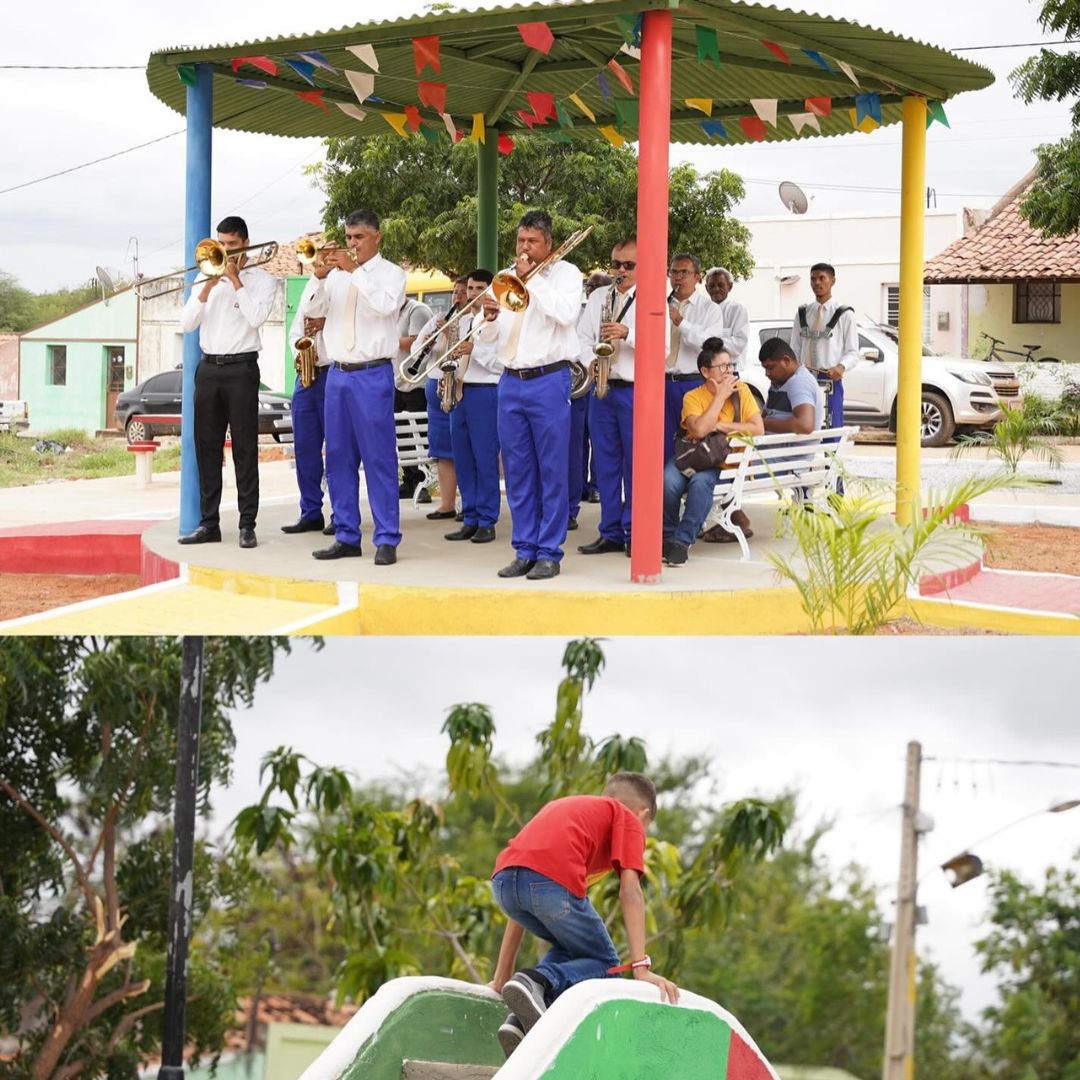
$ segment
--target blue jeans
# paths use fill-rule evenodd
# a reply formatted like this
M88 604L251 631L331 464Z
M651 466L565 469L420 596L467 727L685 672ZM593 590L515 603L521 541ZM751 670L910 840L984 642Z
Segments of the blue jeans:
M619 965L620 960L605 925L587 898L578 898L561 885L528 868L511 867L498 872L492 880L493 897L505 913L531 933L553 945L534 969L550 984L545 1000L549 1004L571 986L588 979L608 977L608 968Z
M700 470L687 477L680 472L672 458L667 461L664 471L664 509L663 536L665 540L673 539L687 547L694 543L712 506L714 490L719 478L720 469ZM680 502L685 493L686 504L680 521Z

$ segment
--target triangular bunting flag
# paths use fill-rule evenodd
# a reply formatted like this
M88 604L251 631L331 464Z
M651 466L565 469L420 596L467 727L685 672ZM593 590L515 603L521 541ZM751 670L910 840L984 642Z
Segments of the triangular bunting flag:
M801 52L828 73L833 74L832 70L827 61L819 52L808 49L802 49Z
M641 52L640 48L633 46L624 43L620 48L620 52L625 54L639 62L641 61Z
M534 91L527 91L526 96L534 114L538 121L544 122L550 117L556 117L555 97L553 93Z
M508 155L514 151L514 140L507 132L501 132L498 137L497 149L499 154Z
M870 117L880 125L882 121L882 115L880 97L877 93L864 93L855 95L857 123L861 123L864 118Z
M415 133L420 128L421 122L421 117L418 107L411 105L405 105L404 112L409 129Z
M609 101L611 97L611 91L610 86L603 72L599 72L596 77L597 83L602 97L605 101Z
M849 108L848 113L853 128L866 133L872 132L875 128L879 126L875 120L870 115L864 116L860 121L857 117L856 109Z
M625 69L614 59L609 60L607 67L609 67L626 90L633 96L636 92L633 83Z
M616 129L623 134L629 134L631 130L637 129L639 120L639 102L635 99L618 99L615 101Z
M266 89L267 84L264 80L248 79L237 79L235 83L249 88L260 89Z
M485 142L485 122L484 113L473 113L473 118L472 129L470 135L470 140L474 142Z
M293 60L285 59L284 63L297 73L300 77L310 84L315 85L313 77L315 66L308 62L300 60Z
M703 131L710 137L728 138L726 128L722 121L718 119L707 119L700 121L700 125Z
M452 141L458 141L458 130L450 114L444 112L441 115L444 125Z
M464 131L460 129L456 129L453 137L453 141L455 144L460 142L464 137Z
M626 141L613 126L602 126L597 129L604 138L615 147L621 147Z
M805 99L804 103L806 110L820 117L826 117L830 115L832 103L830 97L814 97Z
M532 130L535 124L540 122L538 117L529 110L522 109L520 110L516 110L516 115L519 116L529 129Z
M357 99L362 104L373 95L375 80L374 75L367 73L345 70L344 72Z
M793 126L796 134L800 134L804 127L809 126L820 133L820 123L817 115L811 112L789 114L788 118Z
M781 46L774 42L762 40L761 44L786 64L790 65L791 61L789 56Z
M851 82L857 86L861 86L850 65L842 61L837 61L838 65Z
M334 102L342 112L358 121L362 121L366 118L367 113L352 103L338 102Z
M927 126L928 128L935 120L948 128L951 128L942 101L930 100L926 103L928 109Z
M636 17L628 15L615 15L615 21L625 40L626 44L634 48L639 48L641 43L641 31L643 23L643 16L640 12Z
M716 67L720 67L718 38L716 30L708 26L695 25L697 59L700 63L711 59Z
M381 113L384 120L403 138L407 137L406 132L406 127L407 119L404 113Z
M379 63L373 45L369 44L347 46L348 51L352 52L356 57L374 72L379 72Z
M272 76L278 75L278 68L275 62L265 55L258 56L247 56L234 58L232 62L232 70L234 74L245 64L255 67Z
M447 90L447 84L440 82L431 82L419 81L418 86L418 96L421 104L432 107L441 114L445 111L445 106Z
M309 91L299 91L295 93L297 97L319 107L329 113L329 108L323 100L323 88Z
M197 67L193 64L180 64L177 69L178 77L182 83L188 86L195 86L197 82Z
M580 111L594 123L597 120L593 112L576 93L569 95L569 100L575 104Z
M525 45L546 55L550 53L554 41L554 37L547 23L543 21L518 24L517 28Z
M558 124L560 128L572 128L574 125L573 120L565 106L560 102L556 102L556 115Z
M429 64L436 73L441 73L440 40L437 34L412 39L415 70L418 77Z
M331 72L336 73L336 68L328 62L322 52L318 50L306 50L296 54L303 60L315 66Z
M419 128L419 132L426 141L431 144L437 144L440 140L440 135L438 131L426 124L422 124Z
M751 99L750 103L759 117L774 127L777 125L777 117L778 103L777 99Z
M752 141L764 141L766 137L766 130L764 121L758 116L750 117L745 116L739 118L740 125L746 137Z
M713 105L713 99L697 98L685 98L685 103L688 107L696 109L707 116L711 116Z

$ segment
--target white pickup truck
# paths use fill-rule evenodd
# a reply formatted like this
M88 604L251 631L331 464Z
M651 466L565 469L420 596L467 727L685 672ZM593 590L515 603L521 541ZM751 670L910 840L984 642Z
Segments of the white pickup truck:
M0 402L0 432L16 432L28 427L28 407L25 401L4 400Z
M1000 418L1002 406L1019 399L1020 385L1016 372L1009 365L933 355L924 347L922 370L921 445L931 447L947 444L957 430L990 427ZM844 379L844 423L865 428L886 428L895 432L899 361L894 331L889 328L858 323L860 362ZM752 319L741 376L763 401L770 385L756 357L761 343L772 337L790 337L792 319Z

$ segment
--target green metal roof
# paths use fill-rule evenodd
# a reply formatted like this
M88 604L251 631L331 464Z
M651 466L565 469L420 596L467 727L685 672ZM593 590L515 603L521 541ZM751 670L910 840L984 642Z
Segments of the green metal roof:
M648 9L671 9L674 19L671 140L676 143L727 144L749 142L737 118L756 116L750 99L778 99L778 126L765 125L767 142L813 136L811 127L797 137L787 114L805 112L806 97L831 97L832 114L819 120L822 136L851 132L856 93L879 94L883 125L900 121L902 97L913 92L941 102L962 91L984 88L994 81L990 71L944 50L849 21L732 0L560 0L404 18L250 42L165 49L150 54L147 81L154 95L183 115L187 91L178 74L180 64L209 63L214 69L214 126L297 137L385 134L391 130L379 112L402 112L405 105L419 105L418 79L447 83L446 110L468 134L473 114L483 112L489 125L514 134L530 133L515 111L528 108L526 91L552 92L573 118L574 133L596 135L596 127L617 124L615 101L632 99L606 64L616 58L639 90L639 62L622 50L627 20ZM346 46L372 44L380 62L373 93L383 102L367 101L362 122L345 114L333 102L359 104L342 70L370 71ZM295 95L313 88L282 62L308 50L319 50L338 72L315 69L315 81L329 107L328 112ZM411 39L432 34L440 37L441 72L416 73ZM546 21L556 39L548 56L526 46L516 28L519 22ZM724 121L727 139L711 136L700 126L705 114L684 104L686 98L713 99L712 118ZM697 27L716 30L721 65L697 60ZM280 68L274 78L248 66L232 72L234 57L268 55ZM420 107L425 126L447 138L444 124L433 108ZM594 123L566 99L576 92L597 118ZM559 133L554 119L532 131L538 135ZM858 87L839 69L840 60L850 65L859 81ZM789 64L764 45L765 40L780 46L789 56ZM827 72L802 50L819 53L832 71ZM241 85L238 79L264 80L265 90ZM596 76L603 72L611 94L606 100ZM632 123L621 131L628 140L637 140Z

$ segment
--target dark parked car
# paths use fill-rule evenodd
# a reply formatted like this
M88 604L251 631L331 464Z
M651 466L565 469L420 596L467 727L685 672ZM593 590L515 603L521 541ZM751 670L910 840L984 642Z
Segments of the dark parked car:
M153 438L154 433L178 434L180 425L182 370L177 369L152 376L133 388L117 396L114 419L115 425L125 432L129 443ZM259 400L259 434L271 434L277 442L281 442L281 429L275 428L274 421L287 417L291 419L291 400L287 395L270 391L260 383ZM143 415L175 414L176 422L167 426L159 423L151 426L142 420Z

